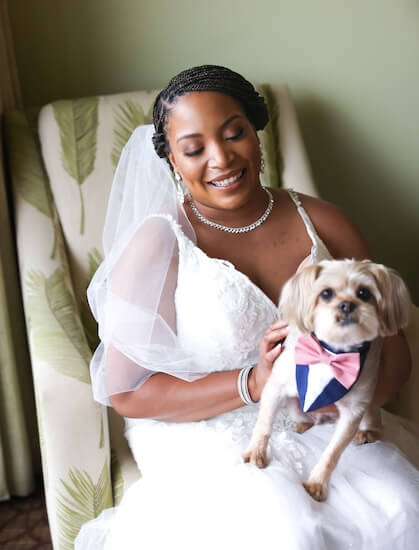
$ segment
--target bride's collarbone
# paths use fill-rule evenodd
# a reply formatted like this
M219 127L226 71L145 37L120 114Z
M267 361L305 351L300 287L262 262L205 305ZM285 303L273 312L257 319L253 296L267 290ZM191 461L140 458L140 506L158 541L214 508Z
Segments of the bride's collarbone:
M310 251L305 249L300 252L291 244L279 247L278 242L264 243L236 243L232 246L224 241L217 247L215 242L210 240L206 243L199 242L198 246L208 257L227 261L239 271L245 275L269 297L276 304L283 285L295 272L301 262Z

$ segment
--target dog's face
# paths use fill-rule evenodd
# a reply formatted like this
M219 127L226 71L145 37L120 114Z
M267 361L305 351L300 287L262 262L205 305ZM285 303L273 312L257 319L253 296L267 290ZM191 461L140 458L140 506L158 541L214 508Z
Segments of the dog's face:
M320 270L312 289L313 295L312 308L312 322L313 330L320 339L338 346L346 344L350 346L375 339L380 333L380 313L378 309L378 304L381 299L381 294L376 281L370 270L355 263L331 262Z
M314 332L318 338L335 347L346 348L383 336L394 334L408 323L410 301L407 289L400 277L394 272L381 265L369 261L341 260L331 260L307 267L292 277L284 286L281 296L279 307L280 316L291 324L295 324L302 333Z

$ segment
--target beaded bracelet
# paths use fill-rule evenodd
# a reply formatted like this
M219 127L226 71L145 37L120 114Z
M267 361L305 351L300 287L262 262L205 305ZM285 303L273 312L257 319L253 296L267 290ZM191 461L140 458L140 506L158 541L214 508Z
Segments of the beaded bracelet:
M239 395L242 401L247 405L256 403L251 398L248 386L248 381L249 375L254 366L248 366L240 370L237 381L237 387Z

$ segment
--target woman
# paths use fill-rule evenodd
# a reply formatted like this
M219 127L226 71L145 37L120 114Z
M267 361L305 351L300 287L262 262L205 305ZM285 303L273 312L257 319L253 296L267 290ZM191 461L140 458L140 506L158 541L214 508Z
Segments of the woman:
M128 419L126 435L144 477L126 493L119 508L82 528L76 548L214 548L237 548L334 549L415 548L419 531L419 474L389 442L347 449L332 479L329 501L318 505L304 491L300 483L330 437L332 426L317 426L302 436L296 436L286 415L279 415L272 440L272 463L263 472L239 459L249 439L257 413L256 404L281 347L276 344L287 336L287 326L276 318L276 303L284 282L305 262L315 262L326 257L369 257L368 249L359 233L341 212L330 204L283 190L266 190L259 184L262 159L257 133L269 120L264 101L243 77L223 67L203 66L181 72L156 99L153 116L155 129L137 128L121 158L110 200L104 236L106 259L89 288L89 297L98 322L103 343L91 363L96 399L108 399L117 412ZM385 340L380 378L374 398L377 407L389 400L406 380L410 370L409 350L402 334ZM170 168L189 191L182 206L171 185ZM152 150L151 137L158 157Z

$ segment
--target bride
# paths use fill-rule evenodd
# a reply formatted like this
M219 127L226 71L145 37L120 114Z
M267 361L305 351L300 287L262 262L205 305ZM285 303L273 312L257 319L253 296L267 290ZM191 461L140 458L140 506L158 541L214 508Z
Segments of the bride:
M95 398L110 405L126 419L126 436L143 477L128 489L120 505L83 526L76 541L75 549L242 549L258 548L294 550L416 550L419 533L419 473L393 443L386 441L347 448L333 475L327 502L314 502L301 485L329 439L334 426L322 424L299 436L285 414L278 414L271 440L271 464L263 471L240 460L255 423L259 398L289 329L277 316L276 305L283 284L301 265L332 257L368 258L369 252L356 228L336 207L319 200L280 189L270 190L261 186L259 176L264 165L257 134L269 120L264 100L242 76L221 66L203 66L186 70L172 79L155 101L152 126L138 127L121 156L110 198L104 233L105 259L89 287L89 300L98 323L102 342L92 359L91 369ZM379 382L372 402L379 407L393 397L410 374L410 354L403 333L385 340ZM418 442L411 436L412 450Z

